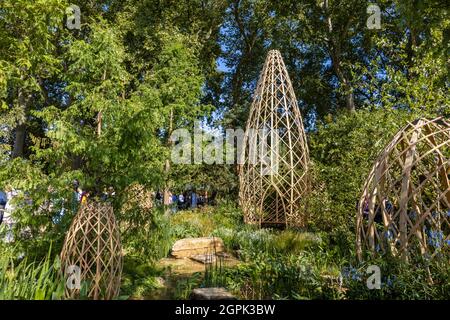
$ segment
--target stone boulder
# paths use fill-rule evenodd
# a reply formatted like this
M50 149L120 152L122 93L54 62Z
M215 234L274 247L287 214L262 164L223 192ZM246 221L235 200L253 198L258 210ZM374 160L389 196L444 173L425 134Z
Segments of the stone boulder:
M219 253L224 251L224 245L222 239L215 237L205 237L201 238L187 238L176 241L171 250L171 255L177 258L191 257L197 255L212 254Z
M215 287L217 288L197 288L192 291L191 295L191 299L194 300L236 300L236 298L230 293L223 288Z

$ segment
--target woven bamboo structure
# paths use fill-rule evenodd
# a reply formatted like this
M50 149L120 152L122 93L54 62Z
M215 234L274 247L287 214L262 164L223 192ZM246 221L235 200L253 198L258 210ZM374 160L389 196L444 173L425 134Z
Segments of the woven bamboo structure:
M133 183L125 189L126 200L123 209L125 210L129 210L134 207L138 207L142 210L146 212L151 212L153 205L153 197L152 192L142 185L137 183Z
M240 160L240 200L244 213L245 223L263 225L304 226L307 222L302 200L309 190L308 172L309 154L301 115L290 79L280 52L276 50L270 50L267 57L257 85L246 126L243 142L243 149Z
M144 186L137 183L133 183L126 188L124 192L124 199L119 218L120 222L120 228L124 237L129 233L133 233L136 228L141 228L152 222L153 197L153 193Z
M83 204L74 219L67 233L61 254L61 265L63 269L63 274L66 275L71 266L76 266L80 268L81 277L80 278L82 284L87 282L88 286L88 296L94 300L103 299L108 300L118 296L120 287L122 267L122 250L119 230L115 220L112 206L108 203L92 202L88 201L87 203ZM79 288L68 288L66 285L66 298L74 298L78 297L80 292Z
M362 261L364 250L373 254L389 253L407 260L413 255L420 254L432 257L439 252L446 251L450 252L450 185L449 181L450 167L450 122L441 117L432 120L422 119L409 123L399 132L395 136L378 157L366 181L358 207L356 244L358 257Z

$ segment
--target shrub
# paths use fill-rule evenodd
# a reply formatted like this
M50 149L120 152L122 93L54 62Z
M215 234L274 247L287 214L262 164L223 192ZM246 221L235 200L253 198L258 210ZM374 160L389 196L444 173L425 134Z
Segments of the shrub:
M60 273L60 263L58 258L52 260L49 253L43 260L30 262L26 258L17 261L12 254L3 250L2 254L0 254L0 300L37 300L62 299L64 295L65 283Z
M385 256L353 267L347 268L343 274L343 285L347 288L346 297L350 299L398 299L402 300L427 299L450 299L450 285L448 279L450 275L450 267L446 258L438 258L429 260L419 257L415 260L407 263L397 258ZM366 283L368 275L366 272L368 265L376 265L380 267L381 277L381 288L377 289L369 290Z

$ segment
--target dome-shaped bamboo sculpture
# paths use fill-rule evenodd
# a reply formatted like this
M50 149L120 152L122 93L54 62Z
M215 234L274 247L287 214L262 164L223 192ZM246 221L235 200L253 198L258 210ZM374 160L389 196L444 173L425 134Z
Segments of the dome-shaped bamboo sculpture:
M309 154L301 115L290 79L280 52L272 49L268 54L256 88L247 123L243 141L243 150L240 160L240 201L243 208L246 223L262 225L304 226L306 222L305 214L302 210L301 200L309 189L308 172Z
M420 119L410 123L397 134L381 153L375 163L366 181L362 196L359 202L357 220L357 239L356 243L358 257L361 261L364 249L374 253L389 253L407 260L410 255L419 254L432 256L442 250L450 251L450 186L449 182L450 166L450 123L442 117L432 120Z
M79 268L80 282L88 284L88 296L93 299L112 299L118 295L120 287L122 267L122 250L119 230L115 220L112 206L108 203L102 202L89 202L83 204L74 219L69 230L68 230L61 254L61 263L65 277L72 272L74 267ZM71 288L66 285L66 297L71 298L76 298L80 293L79 287L75 287Z

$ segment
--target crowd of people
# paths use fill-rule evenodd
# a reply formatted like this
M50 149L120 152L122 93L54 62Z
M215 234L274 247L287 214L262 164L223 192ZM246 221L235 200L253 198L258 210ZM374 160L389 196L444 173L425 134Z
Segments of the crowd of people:
M160 191L154 192L153 195L156 205L166 205L170 207L173 213L179 210L193 209L207 205L214 205L217 193L214 191L210 194L206 191L198 191L194 189L190 189L182 192L176 192L168 191L166 200L164 200L164 193ZM73 190L74 194L73 199L73 205L77 206L86 202L91 195L90 193L81 189L80 184L77 179L73 183ZM104 189L102 193L99 196L101 200L106 201L113 198L115 195L115 191L113 187L109 187L108 189Z
M214 205L217 193L214 191L210 194L206 191L198 191L194 189L191 189L176 193L168 192L166 200L164 200L164 194L159 191L152 194L157 205L166 205L170 207L173 214L179 210L195 209L207 205ZM4 242L13 242L13 227L15 222L12 214L15 209L15 202L13 199L19 195L20 191L14 189L10 187L6 187L4 192L0 190L0 224L6 228ZM82 189L78 180L74 180L72 184L72 198L69 204L73 212L77 211L80 205L84 204L91 195L88 191ZM43 210L55 211L55 215L52 219L54 224L58 224L66 211L64 199L58 200L50 195L50 200L44 203L45 208ZM113 187L109 187L100 194L95 193L105 202L115 197L115 191ZM48 191L50 194L54 191L50 186Z
M169 190L166 202L164 203L164 195L161 191L156 191L155 198L157 205L161 205L163 204L170 206L173 213L179 210L193 209L207 205L214 205L216 196L216 192L212 192L210 196L207 191L199 192L195 190L189 190L177 193L173 193Z

